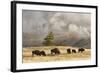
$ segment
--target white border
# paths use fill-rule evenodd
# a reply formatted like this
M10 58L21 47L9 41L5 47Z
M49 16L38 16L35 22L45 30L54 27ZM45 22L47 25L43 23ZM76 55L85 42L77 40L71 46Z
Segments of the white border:
M95 32L96 28L95 30L96 25L95 22L96 24L95 18L96 20L95 13L96 13L95 9L88 8L84 8L76 7L78 8L74 7L67 7L67 6L65 7L53 6L37 5L33 5L21 4L17 4L17 49L16 47L17 51L16 50L17 55L16 57L17 57L16 61L17 59L17 70L24 69L33 69L44 68L59 67L63 67L78 66L93 65L95 65L95 58L96 60L95 56L96 54L95 50L96 52L95 46L96 48L95 42L96 44L95 39L96 38L94 34L95 34ZM77 61L65 61L55 62L51 62L35 63L22 63L22 35L21 37L22 33L22 9L31 10L39 10L54 11L62 11L66 12L64 11L71 12L84 12L91 13L91 48L92 46L91 50L92 54L91 52L91 60Z

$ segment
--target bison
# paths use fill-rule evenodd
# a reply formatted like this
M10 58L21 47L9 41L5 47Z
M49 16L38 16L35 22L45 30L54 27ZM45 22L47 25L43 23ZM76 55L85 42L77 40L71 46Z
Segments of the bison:
M67 50L68 55L69 54L71 54L71 49L69 47Z
M46 56L46 53L44 51L40 51L39 55L40 53L40 56Z
M72 49L72 53L76 53L76 50L74 49Z
M58 54L56 55L60 54L60 52L58 48L55 48L51 50L51 54L56 54L54 55Z
M84 48L80 48L79 47L78 52L82 52L81 53L86 50Z
M43 51L36 50L32 51L32 56L36 55L39 56L46 56L46 53Z
M39 56L40 56L40 51L39 50L36 50L32 51L32 56L36 55Z

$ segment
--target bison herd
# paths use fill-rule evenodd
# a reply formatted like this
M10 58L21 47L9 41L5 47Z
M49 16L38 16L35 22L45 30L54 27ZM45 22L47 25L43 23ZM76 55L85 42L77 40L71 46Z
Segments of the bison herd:
M85 49L83 48L79 48L77 52L76 49L71 49L69 48L66 50L67 54L76 53L81 53L85 51ZM36 55L37 56L46 56L46 55L45 51L41 50L43 51L35 50L33 51L32 52L32 56ZM61 53L59 49L57 48L53 48L55 49L51 49L51 55L59 55Z
M32 51L32 56L36 55L39 56L46 56L46 53L44 51L34 50L36 51Z

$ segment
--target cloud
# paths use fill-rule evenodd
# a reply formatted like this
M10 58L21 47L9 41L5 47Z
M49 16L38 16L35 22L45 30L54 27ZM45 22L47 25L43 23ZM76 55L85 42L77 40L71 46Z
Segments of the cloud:
M32 37L28 39L32 39L31 42L33 43L35 40L35 43L37 39L40 42L42 42L47 34L49 34L47 33L51 31L53 32L55 37L57 37L54 39L61 41L62 39L65 40L72 39L76 39L80 40L78 39L92 38L90 37L91 33L91 14L89 13L83 13L67 12L56 12L40 11L24 10L23 11L23 33L28 33L33 34L29 36L31 36L38 37L36 38L32 38ZM24 40L26 40L27 37L23 39ZM28 43L30 42L29 40ZM32 41L33 40L33 42Z
M68 33L72 33L73 32L77 34L81 37L83 38L84 37L89 37L90 33L89 34L90 30L90 26L91 22L90 24L91 20L90 22L91 17L90 19L90 14L82 13L58 13L60 12L56 13L55 12L54 16L52 16L51 20L50 18L50 23L53 24L52 30L53 29L55 31L64 32Z

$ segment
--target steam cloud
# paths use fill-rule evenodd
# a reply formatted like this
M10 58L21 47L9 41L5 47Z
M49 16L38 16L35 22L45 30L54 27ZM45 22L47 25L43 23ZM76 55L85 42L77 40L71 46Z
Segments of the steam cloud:
M73 41L75 42L76 42L82 39L90 39L91 37L90 38L91 32L91 14L89 13L82 13L68 12L64 13L66 12L56 12L40 11L24 10L23 11L23 36L24 34L23 39L23 45L27 45L29 43L33 45L33 44L37 45L38 44L40 45L43 40L50 30L51 31L53 32L55 37L55 41L60 42L61 42L62 39L62 41L71 42L70 44L73 44L73 42L71 39L75 40Z

